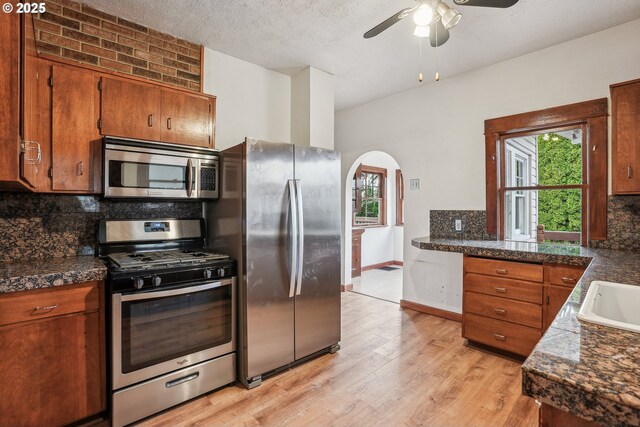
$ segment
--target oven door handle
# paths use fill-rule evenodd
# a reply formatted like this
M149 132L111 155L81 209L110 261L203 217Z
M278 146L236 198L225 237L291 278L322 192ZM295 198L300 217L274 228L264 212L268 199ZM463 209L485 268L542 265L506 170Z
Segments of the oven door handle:
M124 302L127 301L132 301L158 298L182 295L211 289L233 284L231 279L213 282L196 286L191 286L178 289L163 291L157 291L120 295L120 300Z
M191 158L190 157L187 161L187 187L186 189L187 193L187 197L191 197L193 192L193 162Z

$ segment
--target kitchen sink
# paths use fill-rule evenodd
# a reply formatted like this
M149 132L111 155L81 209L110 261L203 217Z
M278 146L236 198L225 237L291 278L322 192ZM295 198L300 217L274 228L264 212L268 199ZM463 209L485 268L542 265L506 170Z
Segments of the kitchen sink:
M581 320L597 324L626 330L640 333L640 286L600 281L593 281L590 286L585 299L582 304L577 316Z

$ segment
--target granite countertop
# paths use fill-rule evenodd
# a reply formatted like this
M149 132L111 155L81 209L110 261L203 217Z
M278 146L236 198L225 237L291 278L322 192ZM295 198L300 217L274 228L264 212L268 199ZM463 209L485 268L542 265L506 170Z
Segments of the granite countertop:
M640 426L640 334L579 321L576 316L591 282L597 280L625 283L640 286L640 253L600 249L596 250L562 245L493 241L471 241L430 238L412 239L412 244L420 249L465 253L463 254L536 262L554 262L588 266L585 272L556 318L522 366L523 384L523 394L533 397L552 406L604 425Z
M48 287L78 284L90 281L102 280L106 277L107 271L105 264L99 259L93 256L78 256L73 257L24 260L0 263L0 294Z

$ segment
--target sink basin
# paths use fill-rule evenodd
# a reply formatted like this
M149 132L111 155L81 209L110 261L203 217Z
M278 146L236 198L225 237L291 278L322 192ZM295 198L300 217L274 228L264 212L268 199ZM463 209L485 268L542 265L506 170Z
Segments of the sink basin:
M600 281L595 281L591 283L586 296L577 315L578 319L588 322L631 331L640 333L640 286Z

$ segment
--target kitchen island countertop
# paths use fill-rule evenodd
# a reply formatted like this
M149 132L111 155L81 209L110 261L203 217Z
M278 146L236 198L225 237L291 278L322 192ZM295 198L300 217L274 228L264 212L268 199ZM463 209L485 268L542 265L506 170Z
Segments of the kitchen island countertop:
M107 274L106 266L100 259L93 256L75 256L77 257L33 259L5 262L0 263L0 294L34 289L77 284L93 281L104 280Z
M428 250L462 253L468 255L532 262L543 262L579 265L588 267L554 321L522 366L523 393L545 403L588 420L607 425L640 426L640 334L579 321L577 313L591 283L596 280L624 283L640 286L640 253L542 243L491 241L472 241L423 237L412 239L412 245L421 249Z

